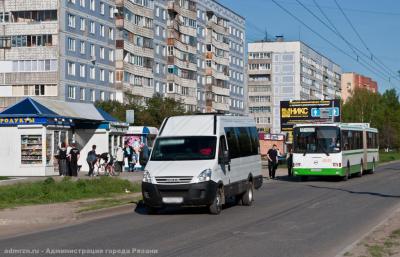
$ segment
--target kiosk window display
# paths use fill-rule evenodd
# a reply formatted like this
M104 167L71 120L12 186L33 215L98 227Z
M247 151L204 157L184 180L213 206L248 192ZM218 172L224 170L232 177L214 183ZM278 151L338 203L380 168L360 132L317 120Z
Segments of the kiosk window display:
M43 162L42 157L43 159L42 146L42 136L40 135L22 135L21 138L21 164L24 165L33 165L42 164Z

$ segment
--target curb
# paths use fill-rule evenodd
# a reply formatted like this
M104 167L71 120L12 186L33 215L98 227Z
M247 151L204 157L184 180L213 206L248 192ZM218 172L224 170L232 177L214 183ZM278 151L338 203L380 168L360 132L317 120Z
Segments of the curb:
M383 220L373 227L368 231L362 235L360 236L361 237L349 245L347 246L334 257L343 257L345 253L351 250L360 242L368 236L372 234L376 229L383 225L389 220L394 217L396 213L400 212L400 205L397 205L399 206L395 208L389 216L383 219Z
M110 207L97 210L89 211L82 212L77 214L76 220L79 222L83 220L87 221L88 220L93 220L112 216L117 215L126 214L132 212L134 212L135 207L136 209L136 204L132 203L130 204L126 204L118 206Z

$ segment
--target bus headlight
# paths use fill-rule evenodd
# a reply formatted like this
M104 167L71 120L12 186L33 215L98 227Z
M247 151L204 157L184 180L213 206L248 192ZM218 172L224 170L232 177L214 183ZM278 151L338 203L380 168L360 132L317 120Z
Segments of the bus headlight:
M333 167L341 167L341 163L333 163Z
M143 180L141 181L148 183L152 183L152 178L149 171L146 170L143 175Z
M302 165L299 163L293 163L293 167L300 167Z
M203 171L199 174L198 178L198 182L203 182L212 180L211 179L212 171L211 169L207 169Z

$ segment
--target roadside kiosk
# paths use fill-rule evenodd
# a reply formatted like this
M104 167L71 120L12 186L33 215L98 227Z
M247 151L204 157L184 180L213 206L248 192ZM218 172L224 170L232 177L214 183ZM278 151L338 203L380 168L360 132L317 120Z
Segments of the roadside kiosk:
M81 152L81 156L78 163L83 171L88 171L86 156L94 143L97 147L97 153L113 151L122 140L128 128L128 124L120 122L102 110L98 109L92 104L69 102L38 98L26 98L9 107L0 113L0 134L2 141L0 145L0 161L3 165L0 169L0 176L47 176L58 175L58 164L55 156L63 141L67 144L76 143Z

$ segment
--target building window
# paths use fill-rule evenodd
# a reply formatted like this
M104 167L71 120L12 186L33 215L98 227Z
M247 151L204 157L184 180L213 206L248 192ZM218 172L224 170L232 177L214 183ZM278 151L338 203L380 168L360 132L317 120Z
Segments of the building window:
M100 2L100 12L103 16L105 13L105 6L103 2Z
M71 62L68 62L67 69L68 69L67 73L68 71L68 75L75 76L75 63Z
M100 97L101 101L105 101L105 92L103 91L100 92Z
M90 10L95 11L95 0L90 0Z
M103 59L104 59L105 54L105 50L104 47L100 47L100 58Z
M85 4L86 0L80 0L80 5L81 7L85 7Z
M113 71L109 71L109 81L110 83L114 83L114 72Z
M114 18L114 8L111 6L109 6L109 16L110 18Z
M105 81L105 71L102 69L100 69L100 81Z
M81 101L85 101L86 97L85 96L85 92L86 92L85 88L80 88L80 99Z
M96 101L95 90L91 89L90 88L90 93L91 101L94 102Z
M80 29L81 31L85 31L86 29L86 22L85 18L80 18Z
M68 39L68 50L71 51L75 51L76 47L75 49L75 41L76 43L75 39L69 38Z
M91 34L95 34L95 22L94 21L90 21L90 32Z
M85 54L85 43L86 42L82 41L80 43L80 52L81 54Z
M109 38L110 40L114 40L114 32L113 28L109 28L108 32Z
M91 57L95 57L95 46L96 45L92 44L90 46L90 55Z
M68 14L68 26L72 28L75 28L75 17L74 15Z
M68 98L71 99L75 99L76 95L76 91L75 93L76 87L74 86L68 86Z
M105 26L101 24L100 25L100 35L103 37L105 37Z
M114 50L109 50L109 61L112 62L114 61Z
M45 94L45 85L35 85L35 95L38 96L44 96Z
M84 78L86 75L86 68L84 67L87 67L83 64L80 64L80 77Z
M90 79L95 80L95 67L90 67Z

